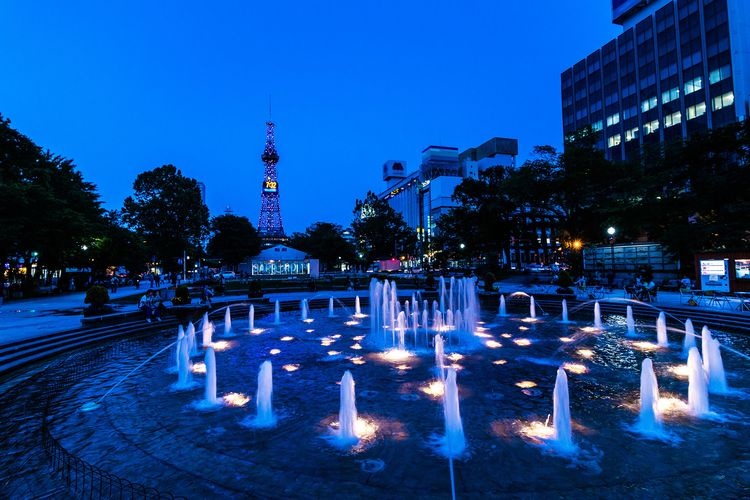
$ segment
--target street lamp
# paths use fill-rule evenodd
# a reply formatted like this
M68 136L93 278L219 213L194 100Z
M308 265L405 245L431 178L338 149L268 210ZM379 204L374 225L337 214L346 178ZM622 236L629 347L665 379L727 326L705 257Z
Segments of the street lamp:
M612 274L614 275L615 271L614 258L614 246L616 229L612 226L607 228L607 233L609 236L610 249L611 259L611 264Z

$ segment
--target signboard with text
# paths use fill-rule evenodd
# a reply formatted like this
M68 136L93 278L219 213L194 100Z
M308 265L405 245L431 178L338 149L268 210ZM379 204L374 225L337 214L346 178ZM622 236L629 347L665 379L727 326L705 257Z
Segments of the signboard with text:
M700 271L701 289L705 291L709 290L726 292L730 292L728 266L728 259L719 260L700 260Z

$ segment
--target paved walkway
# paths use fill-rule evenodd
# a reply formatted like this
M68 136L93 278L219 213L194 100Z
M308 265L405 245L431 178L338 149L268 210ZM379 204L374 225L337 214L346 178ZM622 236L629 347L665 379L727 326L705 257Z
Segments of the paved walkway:
M32 299L22 299L0 303L0 345L14 341L33 337L44 334L80 328L84 305L85 291ZM307 291L275 293L263 295L272 302L276 300L285 301L292 300L337 298L358 296L365 298L368 294L368 289L353 291L323 291L311 292ZM511 279L500 283L500 292L507 295L519 291L532 294L554 293L554 290L544 285L528 285L519 280ZM654 306L681 306L688 307L678 292L668 292L660 291ZM217 296L211 299L214 307L227 303L241 302L247 300L246 295L233 295ZM131 286L119 288L114 297L145 294L146 290L143 286L139 289ZM702 305L695 308L720 312L733 310L729 304L725 307ZM625 298L624 290L615 290L600 296L602 300L608 298ZM115 310L125 312L137 310L137 304L117 305ZM750 323L750 312L744 312L747 316Z

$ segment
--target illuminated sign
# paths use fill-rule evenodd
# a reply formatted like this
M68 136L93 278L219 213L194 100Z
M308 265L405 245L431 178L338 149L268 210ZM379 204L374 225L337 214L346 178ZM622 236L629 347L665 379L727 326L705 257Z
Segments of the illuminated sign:
M750 259L735 259L735 275L737 279L750 280Z
M270 180L265 180L263 183L263 192L270 193L276 193L278 190L278 183L277 181L273 181L269 179Z
M704 290L729 291L728 266L728 259L721 260L700 260L701 288Z
M310 261L253 261L251 264L251 273L253 276L262 275L276 276L293 275L310 275Z

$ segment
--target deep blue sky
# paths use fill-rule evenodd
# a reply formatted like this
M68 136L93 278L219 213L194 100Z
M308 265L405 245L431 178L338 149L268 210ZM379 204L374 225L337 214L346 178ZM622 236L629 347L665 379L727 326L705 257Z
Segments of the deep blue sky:
M520 161L527 159L534 145L562 146L559 73L621 32L612 24L609 0L472 1L414 0L372 1L122 1L73 2L0 0L0 111L19 130L53 152L74 159L85 179L96 184L107 209L120 208L137 174L169 162L207 185L207 203L212 215L220 215L227 205L257 226L263 170L261 160L270 93L277 136L282 216L286 232L301 231L317 220L349 225L355 199L384 189L380 168L386 159L406 159L410 171L418 167L421 149L433 143L467 149L495 136L519 138Z

